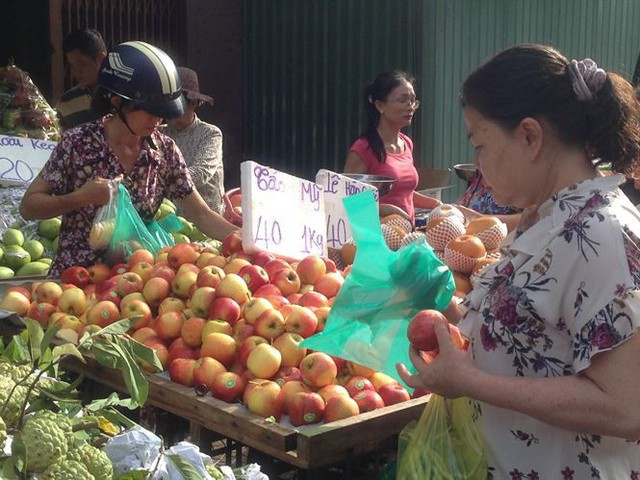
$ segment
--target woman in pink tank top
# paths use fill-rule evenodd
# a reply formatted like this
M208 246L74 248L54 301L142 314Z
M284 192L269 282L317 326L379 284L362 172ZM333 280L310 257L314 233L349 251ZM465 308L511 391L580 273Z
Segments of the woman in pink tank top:
M414 114L420 103L416 98L412 77L401 71L389 71L379 75L364 89L364 102L367 121L367 128L350 148L345 164L344 172L377 175L395 178L396 182L390 192L380 198L381 210L389 211L388 204L397 207L413 222L415 218L415 207L433 209L442 202L438 200L418 193L414 190L418 184L418 173L414 165L413 154L413 141L400 131L411 124Z

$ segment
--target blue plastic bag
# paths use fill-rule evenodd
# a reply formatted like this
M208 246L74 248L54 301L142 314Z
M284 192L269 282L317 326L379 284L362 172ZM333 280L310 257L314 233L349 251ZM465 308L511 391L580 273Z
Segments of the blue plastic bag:
M346 359L387 374L401 382L394 365L400 362L410 367L409 344L406 333L409 322L418 311L431 308L441 310L449 306L455 288L452 273L436 256L431 247L423 240L418 240L395 252L389 249L384 240L375 200L371 190L343 199L357 248L355 259L350 272L336 297L323 331L304 340L302 346Z

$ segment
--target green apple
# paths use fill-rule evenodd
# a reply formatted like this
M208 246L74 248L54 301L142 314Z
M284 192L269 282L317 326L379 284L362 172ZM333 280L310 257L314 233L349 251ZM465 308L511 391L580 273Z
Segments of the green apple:
M31 239L24 242L22 246L31 256L31 261L36 261L40 259L44 253L45 249L43 244L39 241L35 239Z
M23 233L19 230L14 228L10 228L4 231L2 236L2 240L5 246L22 246L24 242L24 237Z
M173 237L173 238L176 243L190 243L191 241L189 237L188 236L178 232L177 232L169 234Z
M58 217L54 217L54 218L42 220L38 223L38 227L37 230L38 234L48 239L53 240L59 235L61 226L61 219Z
M30 253L20 246L16 245L10 245L5 247L5 252L3 260L4 265L16 271L31 261Z
M175 210L170 207L170 206L163 203L162 203L158 209L154 218L157 220L161 219L168 215L172 213L175 213Z
M43 246L45 250L45 252L52 253L54 252L53 247L53 241L47 238L43 237L39 237L38 239Z
M25 225L26 227L26 222L24 219L20 218L17 218L10 226L10 228L18 229L22 229Z
M19 277L22 276L37 276L46 275L50 269L50 265L41 261L32 261L23 266L15 272L15 276Z
M175 212L177 210L177 206L171 200L167 198L163 198L162 202L161 203L166 205L170 208Z
M194 227L191 222L189 222L186 218L182 216L177 216L178 220L182 223L182 228L177 232L189 236L193 231Z
M0 266L0 279L4 279L13 277L15 276L15 272L10 268L5 266Z

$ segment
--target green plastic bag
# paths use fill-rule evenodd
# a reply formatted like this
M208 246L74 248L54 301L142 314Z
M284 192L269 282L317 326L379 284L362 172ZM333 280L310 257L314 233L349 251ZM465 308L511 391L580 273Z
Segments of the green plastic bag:
M146 224L147 228L153 237L163 246L168 245L172 246L175 245L175 240L171 234L180 231L183 227L182 223L174 213L171 213L158 220L152 220Z
M433 393L418 422L413 421L400 432L398 446L398 459L396 469L396 480L485 480L487 476L487 465L483 441L476 425L473 421L471 407L467 398L446 399Z
M409 356L409 344L406 333L411 318L420 310L431 308L442 310L448 306L455 289L452 273L437 257L429 245L423 241L417 241L395 252L388 248L382 234L376 203L372 192L368 191L345 198L343 202L352 228L354 240L357 246L356 256L350 272L336 297L323 331L304 340L302 346L346 359L387 374L401 382L394 365L399 362L411 367Z
M168 244L152 234L149 230L132 203L130 195L125 186L119 182L118 187L117 206L115 220L115 226L107 250L105 261L108 264L113 265L126 262L131 254L136 250L141 249L146 249L155 254L160 249Z

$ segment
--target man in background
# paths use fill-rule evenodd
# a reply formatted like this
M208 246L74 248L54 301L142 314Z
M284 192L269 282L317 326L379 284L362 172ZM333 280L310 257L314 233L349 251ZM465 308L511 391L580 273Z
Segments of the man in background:
M88 28L71 32L63 39L63 52L70 68L70 72L77 85L64 93L56 106L61 126L65 130L80 124L94 120L98 117L91 109L91 103L93 92L97 84L97 80L100 67L107 54L106 45L100 33L96 29Z

